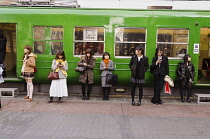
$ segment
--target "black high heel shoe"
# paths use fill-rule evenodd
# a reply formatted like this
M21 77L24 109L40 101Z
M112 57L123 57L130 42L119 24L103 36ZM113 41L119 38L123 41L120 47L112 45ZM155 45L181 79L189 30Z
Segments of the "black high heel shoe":
M140 106L141 105L141 101L138 101L137 105L135 106Z
M132 106L135 106L135 101L132 101Z
M185 99L180 99L182 100L180 101L184 103L185 101Z

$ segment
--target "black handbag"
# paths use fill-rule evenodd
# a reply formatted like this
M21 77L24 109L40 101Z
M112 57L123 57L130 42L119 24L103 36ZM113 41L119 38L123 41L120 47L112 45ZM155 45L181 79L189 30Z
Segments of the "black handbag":
M118 82L118 75L116 74L107 74L106 77L106 83L109 84L117 84Z
M85 71L85 67L79 67L78 65L75 69L76 73L77 72L83 73Z

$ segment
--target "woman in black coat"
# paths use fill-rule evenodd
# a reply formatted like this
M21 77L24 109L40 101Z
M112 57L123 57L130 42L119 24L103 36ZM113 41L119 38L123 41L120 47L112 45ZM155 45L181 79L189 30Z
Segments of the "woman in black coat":
M132 101L132 105L135 106L135 102L134 99L136 86L140 87L139 88L139 100L137 104L137 106L139 106L141 105L141 101L143 94L143 85L145 82L145 72L148 70L149 66L148 62L148 58L144 56L144 48L139 46L137 48L136 46L135 54L131 59L129 65L130 69L132 73L131 78L132 86L131 93Z
M179 81L181 82L180 93L182 103L183 102L185 102L185 100L183 96L185 91L187 91L187 99L186 101L191 103L190 98L192 91L192 82L194 79L195 72L193 64L191 62L191 56L188 54L186 54L183 58L184 60L178 64L177 72Z
M167 56L162 55L162 50L160 48L156 48L156 50L155 57L153 57L152 64L150 68L151 73L154 75L154 95L151 101L152 103L157 104L162 104L162 102L160 98L160 94L162 90L164 83L164 77L167 75L169 75L169 67L168 60Z

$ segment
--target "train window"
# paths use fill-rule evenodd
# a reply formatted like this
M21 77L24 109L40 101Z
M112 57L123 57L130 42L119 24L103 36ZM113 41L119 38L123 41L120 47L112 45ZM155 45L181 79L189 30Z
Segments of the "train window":
M74 47L75 47L74 51L74 55L84 55L86 50L89 48L91 48L93 51L95 56L102 56L102 55L104 51L104 27L75 27L74 40Z
M129 56L129 57L135 54L135 48L138 46L143 46L145 49L145 43L146 45L145 39L146 29L144 28L129 28L117 27L115 30L115 56L118 57L118 56L120 57L124 56L123 57Z
M34 53L37 54L55 55L56 55L59 50L63 50L63 27L57 26L34 26Z
M169 57L173 58L177 58L182 57L187 53L188 43L188 38L189 30L184 28L159 28L158 30L157 43L157 47L162 48L163 52L163 54Z

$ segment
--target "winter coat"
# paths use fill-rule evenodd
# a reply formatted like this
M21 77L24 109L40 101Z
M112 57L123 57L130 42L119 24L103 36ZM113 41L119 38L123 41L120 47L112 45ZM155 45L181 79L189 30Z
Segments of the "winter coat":
M150 67L150 72L155 75L169 75L169 67L168 60L167 56L162 56L162 62L160 64L156 65L156 61L158 60L158 56L154 56L156 57L153 57L152 64Z
M106 81L106 75L108 74L112 74L112 72L114 69L114 64L112 60L109 61L108 65L108 69L104 69L105 65L106 66L103 60L100 62L100 70L102 71L101 76L101 81L102 87L112 87L112 85L111 84L107 84Z
M94 83L93 70L93 69L95 66L95 64L96 58L92 57L89 61L89 62L87 61L86 56L82 56L80 59L79 63L78 61L78 66L82 67L86 67L84 65L84 63L88 63L87 64L85 72L81 73L80 72L79 82L86 83L88 79L88 84L90 84Z
M178 74L177 80L181 81L186 80L185 74L186 70L185 66L186 66L183 61L181 62L179 62L177 70L177 76ZM195 71L194 67L192 63L188 63L187 69L189 70L191 76L192 82L194 80L195 72Z
M147 57L143 56L141 59L141 63L139 71L139 77L140 81L141 79L145 79L145 73L148 69L149 68L148 59ZM132 73L131 77L136 78L137 71L136 67L137 69L138 61L138 57L137 55L133 55L131 58L129 65L130 69Z
M24 61L23 63L23 67L22 69L23 71L21 72L34 72L34 68L36 65L36 60L37 56L32 53L28 55L27 63L26 61L24 65Z

